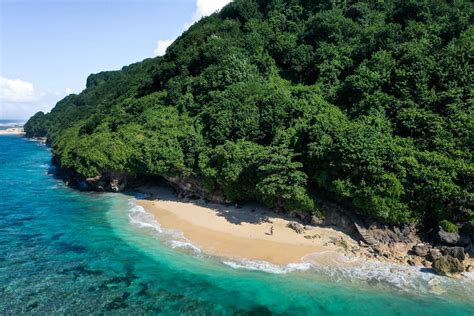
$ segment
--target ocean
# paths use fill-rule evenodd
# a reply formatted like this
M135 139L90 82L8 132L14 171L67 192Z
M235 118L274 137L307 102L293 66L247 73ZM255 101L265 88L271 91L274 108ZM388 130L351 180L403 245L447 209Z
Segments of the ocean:
M7 128L21 127L23 126L25 122L21 120L10 120L0 119L0 130L9 129Z
M367 265L366 269L321 268L300 264L278 267L263 262L233 261L205 256L196 246L173 240L163 232L158 223L141 208L133 204L134 193L123 194L80 192L67 187L61 180L55 177L49 149L38 143L18 136L0 136L0 315L37 314L133 314L250 315L474 315L474 281L443 278L416 268L400 272L383 265ZM442 291L432 291L436 287Z

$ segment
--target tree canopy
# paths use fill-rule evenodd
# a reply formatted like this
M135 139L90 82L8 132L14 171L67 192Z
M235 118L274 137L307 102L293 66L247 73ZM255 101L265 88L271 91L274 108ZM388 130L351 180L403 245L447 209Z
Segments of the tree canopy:
M62 99L49 114L38 113L24 126L28 136L48 136L60 167L72 169L86 177L95 176L107 170L122 171L137 175L192 176L200 180L209 189L220 189L230 201L259 200L270 206L318 213L312 192L323 192L353 206L356 211L383 222L396 224L414 222L430 225L473 220L474 190L474 83L473 78L474 34L472 2L457 0L382 0L378 1L290 0L235 0L220 11L194 24L169 47L165 55L127 66L120 70L89 75L85 91Z

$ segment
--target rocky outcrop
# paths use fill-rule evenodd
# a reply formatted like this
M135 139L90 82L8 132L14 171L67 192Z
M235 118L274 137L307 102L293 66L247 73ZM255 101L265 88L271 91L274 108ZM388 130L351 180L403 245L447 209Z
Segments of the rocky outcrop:
M104 172L102 175L94 177L88 178L85 181L87 185L90 189L98 191L103 191L118 192L123 191L126 187L128 183L128 174L123 172Z
M287 225L287 227L291 228L293 230L297 233L299 234L303 234L304 232L304 226L301 224L297 222L289 222Z
M424 244L418 244L414 246L412 250L416 255L422 257L426 257L428 254L430 249L429 248L429 247Z
M463 247L446 247L442 249L442 253L447 256L451 256L458 259L458 260L462 262L463 261L466 259L466 255Z
M439 249L434 248L429 250L427 257L428 260L433 262L434 261L442 257L443 255L440 249Z
M447 255L448 256L443 256L435 260L434 261L432 266L435 271L440 274L450 276L460 273L464 271L464 267L461 261L454 257Z
M336 227L341 230L347 233L352 234L356 233L356 229L354 225L356 219L351 213L335 203L318 201L324 215L324 218L321 224L325 226L331 226Z
M439 230L437 236L439 240L442 244L447 245L453 246L455 245L462 246L466 246L470 244L471 243L471 239L469 235L457 233L457 232L453 233L447 232L442 229L442 227L439 227Z
M184 198L205 199L212 202L217 203L230 203L231 201L227 200L222 192L217 190L212 192L204 188L204 187L200 181L194 177L186 176L181 177L177 176L166 176L165 179L175 190L179 196Z

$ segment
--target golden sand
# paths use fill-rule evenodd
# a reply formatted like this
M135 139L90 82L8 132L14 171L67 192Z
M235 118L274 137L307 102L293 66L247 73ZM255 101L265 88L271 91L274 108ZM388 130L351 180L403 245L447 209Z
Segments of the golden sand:
M345 234L332 228L320 227L307 227L304 234L298 234L287 226L288 222L296 220L281 216L261 206L245 206L241 208L193 201L184 201L177 198L170 190L148 188L143 190L152 197L148 199L137 200L137 204L143 207L154 216L163 228L172 229L181 231L188 240L209 255L239 259L261 260L280 265L300 262L305 255L316 253L342 251L341 244L334 241L343 240L345 245L353 246L357 243ZM273 225L273 236L269 233Z

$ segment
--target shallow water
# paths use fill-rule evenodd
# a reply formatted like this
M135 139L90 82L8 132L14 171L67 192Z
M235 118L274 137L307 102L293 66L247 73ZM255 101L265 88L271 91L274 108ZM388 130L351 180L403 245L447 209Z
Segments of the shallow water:
M46 147L16 136L0 136L0 314L103 314L237 314L370 315L474 315L474 282L469 280L457 281L421 272L413 268L401 271L388 266L370 264L354 269L342 268L332 269L314 266L310 263L280 267L261 262L232 261L207 257L176 232L163 230L144 210L134 205L131 195L83 193L72 190L51 175L50 152ZM430 292L436 283L445 293L436 296Z

